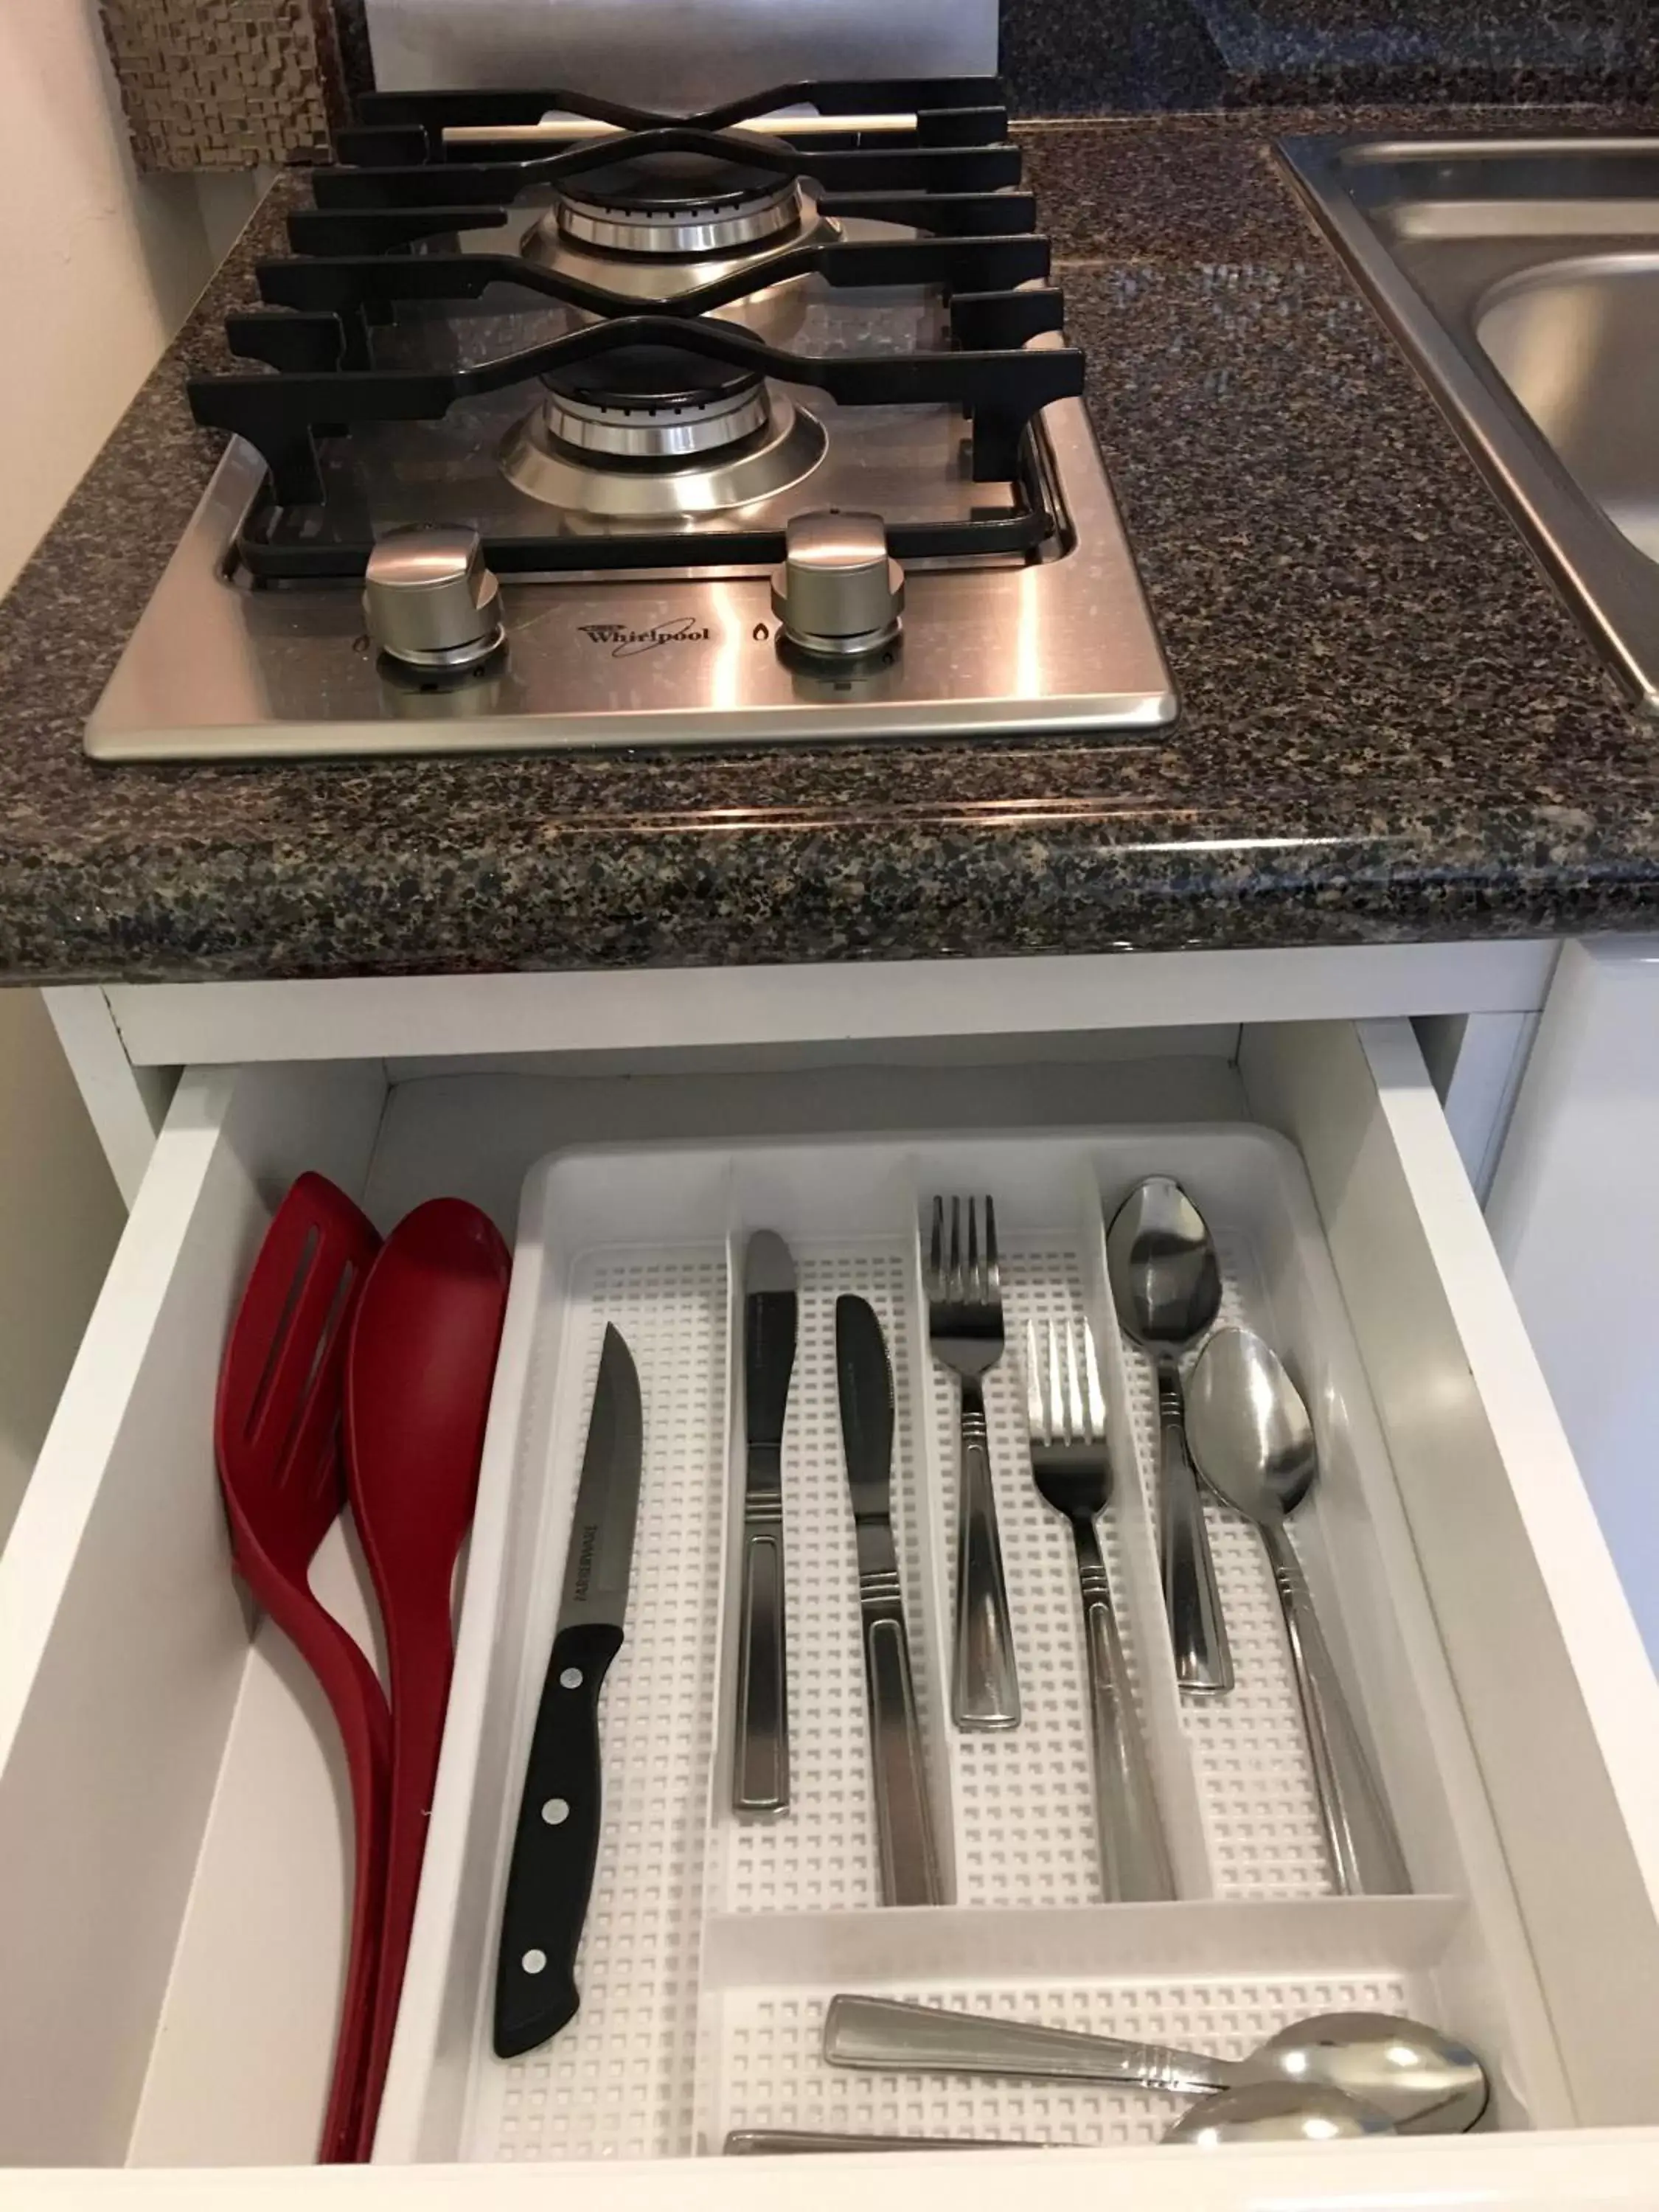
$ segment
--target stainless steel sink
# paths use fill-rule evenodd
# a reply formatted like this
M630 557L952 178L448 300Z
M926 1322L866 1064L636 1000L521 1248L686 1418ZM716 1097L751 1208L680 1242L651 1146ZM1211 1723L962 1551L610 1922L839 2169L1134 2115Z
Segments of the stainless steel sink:
M1659 711L1659 137L1406 141L1298 137L1279 149L1313 212L1399 339L1620 677L1650 710Z

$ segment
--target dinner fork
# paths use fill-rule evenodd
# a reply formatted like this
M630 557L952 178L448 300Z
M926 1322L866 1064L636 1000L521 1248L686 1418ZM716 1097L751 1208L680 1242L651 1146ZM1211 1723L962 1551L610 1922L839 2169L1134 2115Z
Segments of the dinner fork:
M1110 1901L1168 1899L1176 1895L1169 1851L1120 1638L1096 1519L1109 1504L1113 1473L1105 1440L1106 1412L1092 1335L1085 1322L1076 1328L1048 1321L1040 1334L1036 1321L1027 1319L1024 1364L1033 1479L1046 1504L1068 1519L1073 1534L1084 1613L1098 1835L1104 1893Z
M968 1200L966 1256L962 1240L963 1201L951 1200L949 1246L945 1248L944 1200L934 1197L927 1285L930 1346L933 1358L960 1377L958 1523L951 1711L957 1729L977 1731L1013 1729L1019 1723L1021 1707L990 1463L985 1406L981 1378L996 1364L1004 1349L1004 1323L994 1203L985 1200L985 1241L981 1258L975 1202Z

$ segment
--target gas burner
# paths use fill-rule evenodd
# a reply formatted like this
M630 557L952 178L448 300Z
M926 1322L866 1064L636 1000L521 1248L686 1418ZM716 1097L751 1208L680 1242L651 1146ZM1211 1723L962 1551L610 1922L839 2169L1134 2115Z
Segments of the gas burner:
M659 152L622 159L563 181L557 189L551 221L566 240L608 253L686 258L749 254L799 234L806 220L808 204L799 180L732 158L696 152Z
M511 435L503 454L504 473L519 489L547 503L586 514L664 519L721 512L769 495L802 479L823 455L825 436L815 419L770 389L757 373L670 345L639 345L613 350L561 369L546 378L548 398Z
M801 245L830 242L840 235L837 226L821 215L808 185L731 157L697 153L657 153L623 159L566 180L557 189L552 210L531 227L520 248L531 263L646 302L660 302ZM775 343L787 343L799 329L805 306L793 289L764 287L724 312L732 319Z
M543 418L550 439L572 450L574 458L668 465L729 451L764 429L771 415L765 385L759 374L672 347L641 345L595 357L550 375Z

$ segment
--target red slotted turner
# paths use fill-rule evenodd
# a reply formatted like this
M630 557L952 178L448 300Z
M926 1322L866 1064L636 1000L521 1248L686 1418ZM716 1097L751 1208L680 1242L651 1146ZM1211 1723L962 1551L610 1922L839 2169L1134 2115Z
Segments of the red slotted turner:
M231 1530L234 1564L263 1607L292 1641L326 1692L345 1748L353 1800L356 1858L349 1960L319 2159L334 2163L357 2156L384 1887L392 1735L386 1701L371 1663L354 1639L309 1589L311 1559L346 1502L341 1423L349 1324L380 1240L358 1206L322 1176L307 1172L294 1183L272 1218L244 1291L222 1365L215 1415L216 1452Z
M358 2155L368 2157L397 2019L453 1671L452 1596L457 1557L471 1518L511 1266L508 1249L488 1218L465 1200L439 1198L414 1209L390 1235L374 1264L353 1322L345 1383L348 1484L353 1510L378 1597L386 1638L392 1723L392 1759L386 1883L374 2021L359 2127Z

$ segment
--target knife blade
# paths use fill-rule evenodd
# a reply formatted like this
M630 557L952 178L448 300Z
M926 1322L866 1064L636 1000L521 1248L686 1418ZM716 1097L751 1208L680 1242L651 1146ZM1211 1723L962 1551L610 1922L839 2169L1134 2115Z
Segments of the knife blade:
M744 1263L744 1376L745 1407L745 1475L740 1571L732 1805L739 1817L769 1816L786 1810L790 1796L785 1613L781 1443L796 1344L797 1308L795 1267L786 1243L774 1232L761 1230L749 1238Z
M843 1294L836 1304L836 1364L843 1446L855 1527L860 1601L872 1750L874 1804L883 1903L890 1905L936 1904L942 1898L890 1510L891 1457L895 1424L892 1375L879 1319L864 1298Z
M495 1990L494 2040L497 2057L513 2058L546 2041L573 2018L580 2002L574 1973L597 1856L602 1807L599 1702L605 1675L623 1644L643 1458L641 1394L634 1360L620 1332L607 1325L574 1510L559 1613L526 1767L503 1909Z

